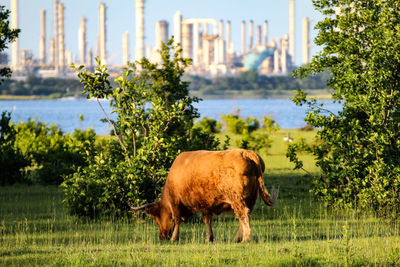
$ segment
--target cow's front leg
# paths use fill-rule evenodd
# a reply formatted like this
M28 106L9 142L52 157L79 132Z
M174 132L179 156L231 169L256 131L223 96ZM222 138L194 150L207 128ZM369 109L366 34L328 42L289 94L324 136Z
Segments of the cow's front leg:
M243 233L242 224L240 223L237 233L234 239L234 242L238 243L241 242Z
M203 214L203 222L205 223L206 227L206 242L213 242L214 240L214 238L212 228L212 224L211 226L212 220L212 214Z
M179 228L180 220L178 219L174 219L174 227L173 232L171 237L171 241L175 241L179 240Z

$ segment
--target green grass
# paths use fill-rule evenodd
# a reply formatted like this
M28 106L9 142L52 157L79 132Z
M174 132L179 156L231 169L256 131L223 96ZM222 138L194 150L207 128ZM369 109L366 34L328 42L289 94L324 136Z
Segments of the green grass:
M63 196L59 188L40 186L18 186L0 187L0 266L137 266L369 266L400 266L400 224L398 220L383 220L366 211L338 210L327 208L309 195L310 178L301 173L291 171L291 164L284 158L285 143L281 140L288 131L281 131L273 135L274 142L265 160L267 164L265 178L268 189L273 185L280 185L280 195L277 205L271 209L259 201L252 215L252 241L248 244L237 244L232 242L239 224L233 215L227 214L214 217L213 227L216 241L211 244L205 242L205 227L198 216L181 226L181 240L175 243L158 241L158 227L148 218L144 216L136 220L130 219L83 220L69 215L62 203ZM313 136L313 132L290 131L290 135L296 140L301 135L307 139ZM315 167L311 171L318 171Z

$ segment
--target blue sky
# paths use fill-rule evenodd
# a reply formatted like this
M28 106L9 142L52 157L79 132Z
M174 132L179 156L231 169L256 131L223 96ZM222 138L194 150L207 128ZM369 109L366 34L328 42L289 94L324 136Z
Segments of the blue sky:
M263 24L264 20L268 20L270 37L280 37L288 32L288 0L203 0L199 1L185 0L145 0L145 30L146 38L145 43L153 45L155 38L155 23L160 20L166 20L170 23L169 30L171 36L173 32L173 16L176 11L180 10L184 18L209 18L230 20L232 25L232 39L236 51L240 51L240 25L242 20L248 21L253 19L255 27ZM87 39L88 45L96 51L96 37L98 33L98 9L100 1L107 5L107 50L110 63L120 63L122 55L122 34L129 31L131 60L134 54L135 34L135 0L64 0L63 2L66 8L65 13L66 48L78 56L78 31L81 17L84 16L88 19L87 23L88 31ZM36 58L38 57L40 30L40 10L44 8L47 12L47 45L54 32L53 21L53 0L19 0L19 26L22 31L20 38L20 49L30 49ZM302 38L302 21L304 17L312 18L311 27L311 39L315 37L317 33L313 28L322 17L313 7L311 0L296 0L296 62L301 64ZM10 9L10 0L3 0L0 2ZM311 50L314 55L320 49L313 44Z

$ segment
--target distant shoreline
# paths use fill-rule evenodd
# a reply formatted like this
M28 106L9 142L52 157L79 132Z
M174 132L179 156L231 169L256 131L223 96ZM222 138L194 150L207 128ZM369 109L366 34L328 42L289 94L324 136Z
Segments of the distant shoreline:
M218 99L283 99L287 100L292 98L294 95L294 91L288 90L273 90L266 93L262 93L251 91L243 91L245 92L238 91L224 91L224 94L199 94L196 92L191 92L191 95L207 100ZM69 99L85 99L85 97L68 96L60 97L49 96L29 95L25 96L15 95L0 95L0 100L30 100ZM318 99L332 99L331 94L327 90L321 89L322 90L314 89L306 89L302 91L304 91L311 97Z

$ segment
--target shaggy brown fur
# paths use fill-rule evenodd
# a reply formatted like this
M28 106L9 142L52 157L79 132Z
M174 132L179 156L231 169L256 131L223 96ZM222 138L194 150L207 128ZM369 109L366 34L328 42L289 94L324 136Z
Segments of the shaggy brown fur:
M171 240L179 240L179 224L198 212L203 213L203 219L207 229L207 241L213 241L213 234L211 225L212 217L226 211L233 211L241 223L235 239L236 242L248 242L251 236L250 221L250 214L256 202L259 191L262 198L267 205L272 206L276 198L271 198L265 188L262 176L265 169L264 163L260 156L252 151L240 149L223 151L194 151L181 153L175 160L171 168L162 192L162 196L160 201L132 209L146 209L146 213L152 215L159 227L160 233L160 239L168 239L173 228Z

